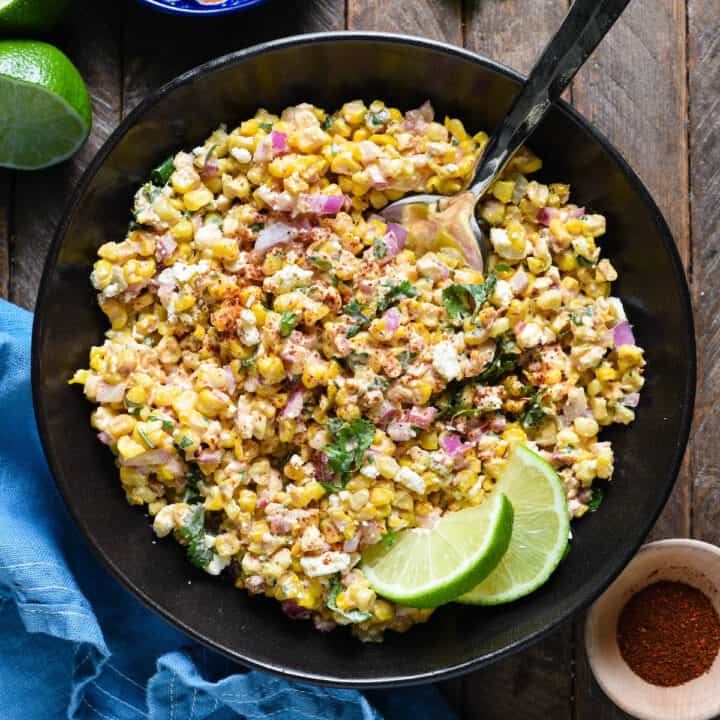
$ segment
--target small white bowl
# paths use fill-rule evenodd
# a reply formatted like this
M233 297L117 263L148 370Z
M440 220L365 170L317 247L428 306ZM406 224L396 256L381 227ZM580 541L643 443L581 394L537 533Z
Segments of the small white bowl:
M623 572L604 594L596 601L588 615L585 628L585 640L590 666L599 685L611 700L624 711L641 720L709 720L720 714L720 655L707 673L684 684L673 687L660 687L648 683L633 672L621 656L617 641L617 625L619 614L630 597L648 585L661 580L678 581L695 587L705 593L720 614L720 548L697 540L674 539L659 541L643 546Z

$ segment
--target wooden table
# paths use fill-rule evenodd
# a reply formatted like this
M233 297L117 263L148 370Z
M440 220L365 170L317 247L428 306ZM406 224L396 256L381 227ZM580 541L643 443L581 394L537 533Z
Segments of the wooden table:
M713 387L720 379L720 257L714 237L720 230L720 122L717 118L720 93L720 2L713 0L635 0L573 84L568 99L606 133L645 180L669 222L686 266L695 304L699 351L699 375L694 434L675 491L651 537L691 536L720 543L720 445L717 441L720 413ZM51 170L35 173L0 172L0 294L21 305L32 309L48 245L63 208L83 169L118 122L147 92L200 62L265 40L303 32L349 29L395 31L441 39L476 51L524 72L564 16L569 0L271 0L266 6L221 20L197 21L156 14L129 0L76 0L71 16L52 38L81 69L93 97L95 123L90 141L75 159ZM538 645L503 662L443 686L461 718L543 720L627 718L610 704L591 677L584 653L581 618Z

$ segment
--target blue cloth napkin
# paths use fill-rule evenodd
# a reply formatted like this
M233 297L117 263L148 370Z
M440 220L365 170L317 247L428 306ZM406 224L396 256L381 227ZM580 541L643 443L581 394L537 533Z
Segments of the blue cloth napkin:
M451 720L455 717L435 687L366 692L331 689L291 682L255 671L248 671L195 643L143 607L102 568L71 523L48 470L37 435L30 391L30 339L32 315L0 300L0 570L0 717L4 720L224 720L237 717L252 720Z

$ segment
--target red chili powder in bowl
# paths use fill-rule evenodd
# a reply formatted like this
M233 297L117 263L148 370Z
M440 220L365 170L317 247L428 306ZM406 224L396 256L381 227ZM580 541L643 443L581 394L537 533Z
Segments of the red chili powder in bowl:
M698 589L680 582L659 581L648 586L631 597L621 612L618 620L617 637L621 655L635 673L651 684L668 687L680 685L698 677L709 670L720 649L720 618L708 597Z

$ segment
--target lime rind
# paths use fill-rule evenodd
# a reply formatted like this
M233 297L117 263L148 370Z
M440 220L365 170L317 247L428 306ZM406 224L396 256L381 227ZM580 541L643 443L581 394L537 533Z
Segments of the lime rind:
M364 555L362 569L373 589L381 596L410 607L431 608L452 601L475 586L497 566L508 547L512 533L513 509L509 500L501 493L496 493L483 504L443 516L432 530L414 528L403 532L393 546L388 549L379 544L369 549Z
M553 468L535 453L519 445L514 448L503 475L497 483L496 490L507 494L513 504L515 515L512 538L506 553L494 571L471 591L459 598L460 603L480 605L496 605L508 603L530 594L546 582L555 570L565 554L569 535L569 516L564 488Z

